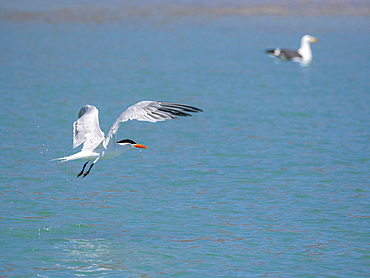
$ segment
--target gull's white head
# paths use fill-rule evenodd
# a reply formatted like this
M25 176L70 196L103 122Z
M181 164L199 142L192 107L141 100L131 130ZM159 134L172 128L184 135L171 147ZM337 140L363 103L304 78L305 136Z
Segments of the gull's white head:
M317 38L314 37L310 35L304 35L301 40L301 44L308 43L317 43Z

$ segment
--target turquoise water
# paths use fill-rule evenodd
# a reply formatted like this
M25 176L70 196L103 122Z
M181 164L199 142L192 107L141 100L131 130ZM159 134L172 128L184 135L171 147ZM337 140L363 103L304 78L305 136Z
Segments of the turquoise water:
M25 18L2 17L0 34L1 137L0 277L69 277L74 276L115 277L366 277L369 272L369 214L370 124L369 65L370 26L368 17L328 16L192 15L176 17L137 16L103 20L88 16L82 20L47 17L48 13ZM86 179L76 178L84 161L54 164L50 159L72 154L72 124L82 106L92 104L99 108L101 128L106 132L119 114L130 105L141 100L165 100L189 104L205 110L189 118L159 123L129 122L119 130L119 139L129 138L147 146L147 150L127 153L112 160L99 161ZM264 54L264 49L278 46L298 47L300 37L306 33L316 36L319 42L313 46L314 60L309 66L276 61Z

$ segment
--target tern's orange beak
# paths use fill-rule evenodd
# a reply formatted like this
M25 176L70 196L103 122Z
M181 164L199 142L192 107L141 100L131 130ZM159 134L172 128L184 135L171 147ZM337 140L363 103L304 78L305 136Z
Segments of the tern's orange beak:
M133 146L137 148L140 148L147 149L147 147L143 145L139 144L134 144Z
M317 38L313 37L312 40L313 43L317 43L318 42Z

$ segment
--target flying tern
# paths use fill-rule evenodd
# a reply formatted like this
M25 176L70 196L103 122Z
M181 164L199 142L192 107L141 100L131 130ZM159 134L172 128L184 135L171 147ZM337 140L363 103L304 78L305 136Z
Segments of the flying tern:
M126 151L139 148L146 149L147 147L137 143L130 139L116 140L116 135L121 123L130 120L146 121L151 122L163 121L169 119L176 119L181 116L186 117L191 115L190 113L202 112L202 109L187 105L168 102L154 101L141 101L131 106L118 117L111 127L106 137L99 127L99 111L94 105L87 105L81 108L78 115L78 119L73 124L73 148L83 145L81 151L72 155L55 159L63 162L80 159L86 159L87 161L83 166L82 170L76 177L82 176L83 178L89 174L91 169L99 159L109 159L117 156ZM90 161L92 162L88 170L84 173L85 168Z
M277 57L283 60L289 60L308 63L312 60L312 52L311 48L310 43L317 43L317 38L313 37L309 35L304 35L301 39L301 44L299 49L297 50L287 49L283 48L279 48L266 50L266 53L273 55L271 56Z

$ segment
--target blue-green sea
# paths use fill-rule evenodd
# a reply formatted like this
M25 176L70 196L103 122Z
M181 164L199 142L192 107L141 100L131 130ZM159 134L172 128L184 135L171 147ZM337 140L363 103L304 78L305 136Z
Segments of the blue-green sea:
M273 12L267 4L258 11L242 9L243 1L234 1L234 11L221 1L214 8L208 0L198 5L196 1L153 2L115 1L103 2L73 1L60 2L40 1L3 1L0 5L0 134L0 277L369 277L370 269L370 51L370 16L365 14ZM119 114L131 105L142 100L159 100L183 103L201 108L204 112L185 118L156 123L131 121L123 124L118 133L118 139L128 138L146 146L147 150L127 152L111 160L99 161L85 179L77 178L84 161L76 161L60 164L49 160L75 153L72 147L72 127L80 108L89 103L99 108L101 129L106 133ZM316 36L318 43L312 45L313 61L308 65L274 60L263 52L267 49L277 47L299 48L300 38L305 34Z

